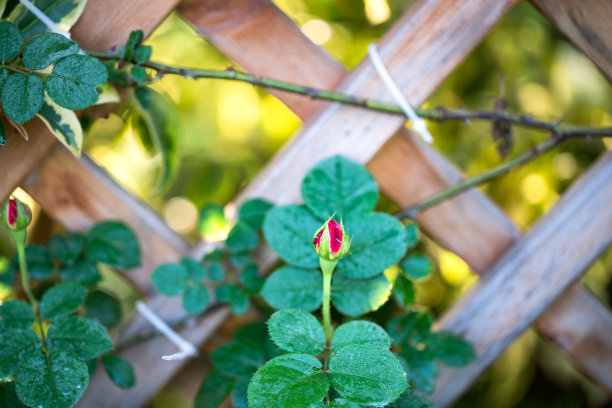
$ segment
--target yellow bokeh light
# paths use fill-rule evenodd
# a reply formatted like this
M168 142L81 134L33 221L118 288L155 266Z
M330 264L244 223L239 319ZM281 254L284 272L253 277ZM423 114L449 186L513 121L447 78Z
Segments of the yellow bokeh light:
M321 45L329 41L332 35L332 30L329 24L323 20L317 19L311 19L304 23L301 27L301 31L313 42L318 45Z
M470 275L470 269L467 263L451 252L442 250L439 256L439 265L440 273L445 282L446 282L450 285L455 286L461 285Z
M389 19L391 14L390 8L386 0L365 0L365 11L366 17L371 24L375 25L383 23Z
M520 85L518 92L518 100L521 106L521 110L539 116L548 116L555 113L555 105L552 100L551 95L548 89L541 85L533 82L530 82Z
M259 97L255 89L248 86L232 84L225 84L218 97L218 126L223 135L229 139L238 142L243 142L258 124L260 117L260 102Z
M550 188L545 178L541 175L536 173L532 173L527 176L522 180L521 185L521 192L526 201L532 204L536 204L541 202L545 200L548 196L550 192Z
M198 211L195 205L191 201L184 197L173 197L166 202L163 210L164 218L170 227L179 233L184 234L188 234L196 228L198 220Z
M553 168L558 177L562 179L571 179L576 173L577 166L574 158L571 154L566 152L562 152L554 156L552 160Z
M299 118L277 99L271 96L267 96L262 102L262 121L261 125L264 132L271 138L278 141L284 141L288 135L294 133L301 123Z

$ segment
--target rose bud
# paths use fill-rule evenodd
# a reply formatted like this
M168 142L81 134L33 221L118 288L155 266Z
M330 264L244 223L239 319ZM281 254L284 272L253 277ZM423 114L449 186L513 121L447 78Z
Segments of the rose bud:
M5 203L2 209L2 224L10 230L15 231L23 230L31 223L32 215L30 208L26 204L15 198L11 197Z
M331 261L336 261L349 254L350 247L350 240L344 229L342 223L338 224L334 219L329 219L315 234L313 240L313 245L319 257Z

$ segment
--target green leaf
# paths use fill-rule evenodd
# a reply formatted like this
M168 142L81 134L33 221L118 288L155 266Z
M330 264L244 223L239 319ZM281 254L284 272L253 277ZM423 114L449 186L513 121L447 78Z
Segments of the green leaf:
M311 314L298 309L286 309L275 312L268 321L268 326L271 338L280 348L289 352L311 354L315 355L321 353L325 348L325 336L323 328L316 318Z
M143 40L143 32L140 30L131 31L126 44L122 51L122 56L121 56L124 61L131 61L134 55L136 48L140 45Z
M6 21L2 21L0 24L0 60L3 64L8 62L17 56L21 50L24 42L23 37L19 29L10 22Z
M218 282L222 281L225 277L225 272L223 268L219 262L214 261L210 263L208 273L210 279L214 282Z
M432 393L434 388L434 381L437 374L437 366L431 354L425 351L419 350L409 347L405 347L401 353L401 358L403 358L403 366L406 372L407 379L412 386L427 393Z
M184 257L181 261L181 265L183 266L187 273L189 278L190 279L195 282L199 282L203 280L206 275L206 271L203 265L199 262L193 259Z
M351 243L350 254L338 263L338 270L350 278L368 278L376 275L398 262L404 255L407 249L406 238L406 230L400 222L390 215L383 213L368 213L355 216L345 223L345 227L348 235L352 237Z
M209 303L209 293L207 288L199 284L195 284L188 288L184 294L183 299L183 308L187 313L192 315L196 315L200 313L206 309Z
M427 256L423 254L418 253L414 253L405 258L400 264L400 267L404 273L410 278L415 280L425 278L431 274L432 267L431 262Z
M216 262L223 260L225 257L225 253L223 250L219 249L214 249L204 255L203 260L206 261L218 261Z
M330 403L329 407L332 408L358 408L362 407L358 403L344 399L340 398L339 399L335 399Z
M393 339L396 345L401 345L408 344L416 347L428 337L430 333L430 328L433 321L433 317L429 312L413 311L405 315L392 318L387 324L387 331Z
M42 106L43 100L44 88L42 80L37 76L18 73L9 76L2 90L1 98L3 110L10 119L19 124L22 124L36 115Z
M420 237L420 235L418 227L416 223L412 222L407 222L409 223L405 226L407 237L407 242L408 250L413 249L418 244Z
M256 247L259 243L259 237L255 230L244 222L239 221L230 231L225 242L230 251L236 253L247 251Z
M460 337L448 332L432 332L425 341L426 349L427 350L432 353L433 357L439 360L446 365L459 367L467 364L474 360L475 356L474 347Z
M0 408L28 408L18 398L15 388L15 382L10 382L8 383L0 383Z
M331 296L334 307L339 311L344 314L355 317L376 310L386 302L389 297L391 291L392 285L383 274L367 279L354 279L347 277L337 271L332 278Z
M0 316L3 320L0 320L0 330L9 329L29 329L34 323L36 318L31 306L26 302L19 300L10 300L0 304Z
M150 59L152 52L152 47L150 46L140 46L135 49L134 56L134 61L139 64L143 64L147 63Z
M364 404L381 406L389 403L397 399L407 386L403 368L395 356L389 351L373 344L350 344L337 350L330 360L329 365L330 378L333 386L341 395L353 401Z
M274 358L255 373L248 387L248 404L250 408L311 408L323 399L329 388L329 381L326 375L321 371L322 365L314 356L303 354L289 354Z
M88 286L100 281L102 278L95 263L87 258L83 257L73 264L66 264L61 267L60 272L60 276L63 281L68 282L79 283Z
M251 378L239 378L236 382L233 389L231 393L231 400L233 408L248 408L247 395L248 386Z
M244 268L239 277L240 281L251 294L256 294L260 292L266 280L258 276L258 269L257 265L251 264Z
M54 22L67 30L76 22L81 15L88 0L36 0L35 5L41 10ZM24 6L20 3L12 11L9 16L9 20L13 22L22 32L25 38L44 32L51 30Z
M3 328L0 332L0 378L13 378L17 371L20 362L31 354L39 352L40 348L40 341L37 335L32 330L26 329Z
M224 374L231 377L250 377L265 360L265 356L263 350L238 341L234 341L216 349L211 355L212 360L216 367Z
M32 70L42 70L61 58L78 53L79 47L78 43L72 41L60 34L56 33L45 33L34 37L29 41L25 47L23 54L23 61L26 67Z
M322 221L311 214L304 206L294 205L276 207L268 211L264 221L263 228L264 234L266 241L275 252L285 261L294 265L306 268L315 268L319 266L319 260L312 244L314 234L323 223Z
M146 139L146 143L154 148L155 153L160 153L162 166L160 178L160 184L163 186L169 181L176 167L177 153L177 142L179 138L179 114L177 106L169 97L164 94L159 93L148 87L139 87L134 93L131 99L137 111L137 119L142 122L138 128L141 139Z
M216 408L220 406L230 393L235 384L235 380L222 374L222 373L214 369L208 373L201 385L195 400L194 408Z
M175 296L183 294L187 290L189 276L185 268L180 264L172 264L169 263L160 265L156 268L151 277L152 282L155 288L161 293L167 296Z
M278 269L268 277L261 292L261 294L269 305L277 309L292 308L298 308L308 312L316 310L320 307L322 300L322 289L323 283L321 273L316 270L308 270L292 267L283 267Z
M408 307L413 305L416 299L416 295L414 287L411 281L407 279L402 275L398 275L394 283L393 290L393 295L399 305L404 307Z
M75 233L69 233L67 234L59 234L52 237L49 244L49 255L55 260L67 264L72 264L78 259L84 246L85 239L81 234Z
M141 84L147 79L147 73L145 68L140 66L133 66L131 70L131 73L132 77L136 83Z
M88 373L90 377L94 375L97 369L98 365L98 360L97 358L93 358L86 361L87 369L88 367Z
M45 95L42 105L37 115L41 119L56 138L78 158L81 154L83 141L83 132L80 121L76 115L72 110L64 108L55 103L52 99Z
M51 288L44 294L40 303L40 310L41 314L44 319L52 321L64 316L74 313L85 300L87 292L82 286L74 283L65 283L56 285Z
M51 351L56 350L67 350L73 352L86 360L96 357L113 348L111 341L106 328L94 320L78 316L70 316L63 319L59 319L49 327L47 334L47 346Z
M136 236L132 230L124 224L120 222L108 221L99 224L93 227L86 236L85 252L87 257L96 262L102 263L119 268L132 268L140 265L140 250Z
M413 390L408 389L401 394L399 398L390 405L389 404L389 408L435 408L435 405L417 392Z
M50 277L55 270L55 266L49 255L47 248L37 245L29 245L25 250L27 268L29 277L35 279L46 279ZM15 263L17 263L17 259L15 257Z
M65 408L73 406L83 394L88 385L89 377L86 363L73 353L65 351L54 351L48 357L41 352L33 353L20 365L16 385L17 394L22 401L29 406L42 407Z
M367 343L377 345L382 348L389 349L391 345L392 341L390 337L382 327L372 322L361 320L357 320L340 325L334 332L331 347L334 351L348 344L363 344Z
M242 204L238 213L238 219L242 221L254 229L257 230L262 228L265 216L269 210L273 207L273 204L265 200L259 199L250 199Z
M232 253L230 257L230 261L233 266L238 267L238 268L243 267L252 262L252 258L249 252L242 252L240 253Z
M345 220L351 216L368 212L374 209L378 198L378 187L374 179L364 167L350 160L340 156L335 156L316 164L306 175L302 183L302 196L306 205L312 213L321 218L326 219L334 215L339 220Z
M241 288L232 285L232 289L230 297L230 305L232 312L236 315L242 315L247 312L250 305L249 297L247 292Z
M234 339L255 348L264 350L266 359L271 359L283 353L274 343L269 336L269 332L266 323L262 322L258 322L243 326L234 334Z
M0 69L0 91L2 91L7 79L8 79L9 75L9 73L7 69L3 67L1 68Z
M117 356L109 354L102 355L102 361L105 369L110 379L119 387L125 389L133 387L136 383L133 369L129 362L126 360Z
M119 300L113 296L101 290L93 290L88 293L84 306L87 316L95 319L108 328L114 328L121 322L121 306Z
M108 75L106 67L97 59L86 55L77 55L68 56L60 60L55 64L51 74L46 79L46 90L51 99L61 106L73 110L83 109L95 104L98 99L98 94L95 87L102 84L107 81Z

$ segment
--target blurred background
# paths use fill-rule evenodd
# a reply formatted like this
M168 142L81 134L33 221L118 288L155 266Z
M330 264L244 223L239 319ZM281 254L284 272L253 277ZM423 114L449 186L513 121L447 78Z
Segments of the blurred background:
M216 80L195 80L167 75L152 86L163 96L161 112L176 129L163 139L164 155L155 148L138 112L127 102L106 118L87 121L86 151L128 190L158 210L174 230L191 240L222 237L228 231L224 220L200 224L200 211L228 203L258 173L268 160L301 126L301 121L274 97L247 84ZM612 87L594 65L553 29L528 2L520 1L516 6L424 104L429 107L493 109L497 98L505 97L510 112L531 114L541 119L594 126L612 126ZM581 375L560 351L530 330L520 337L455 406L462 407L610 407L608 395ZM276 5L286 12L312 41L320 45L349 70L365 58L367 43L378 40L413 2L402 0L275 0ZM481 187L524 230L555 204L561 194L612 142L596 140L567 142L558 149ZM152 60L173 65L223 70L234 65L177 15L171 14L145 43L154 47ZM466 123L428 124L437 148L469 176L481 172L501 162L492 139L490 122ZM462 260L425 237L418 249L431 257L435 271L432 278L419 284L418 301L439 315L476 281L476 276ZM609 307L612 296L612 256L608 252L592 266L581 280ZM165 387L150 405L154 407L186 407L192 405L194 390L177 380ZM542 133L516 129L512 157L548 137ZM33 240L44 241L58 228L43 214L38 214ZM0 238L0 250L8 257L12 249L5 235ZM202 372L201 360L187 372ZM380 208L393 209L392 205L383 199ZM0 286L0 297L7 291ZM108 284L116 290L117 282Z

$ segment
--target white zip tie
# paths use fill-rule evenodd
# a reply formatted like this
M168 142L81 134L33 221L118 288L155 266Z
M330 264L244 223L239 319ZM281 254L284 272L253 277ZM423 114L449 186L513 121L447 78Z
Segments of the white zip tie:
M63 35L69 39L71 38L70 34L67 30L63 30L58 26L48 17L44 13L28 0L19 0L20 2L53 32Z
M378 52L376 43L370 43L367 48L369 56L377 72L385 85L391 93L396 101L410 121L415 132L417 132L426 143L433 143L433 138L427 128L425 121L417 115L404 96L392 78L382 61Z
M192 343L186 340L170 327L152 310L142 301L139 301L135 304L137 309L145 319L151 323L158 331L180 349L180 351L174 354L162 356L162 360L172 361L185 359L194 356L198 354L197 349Z

